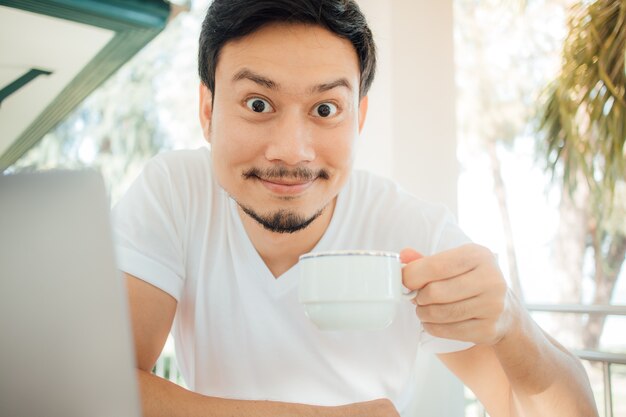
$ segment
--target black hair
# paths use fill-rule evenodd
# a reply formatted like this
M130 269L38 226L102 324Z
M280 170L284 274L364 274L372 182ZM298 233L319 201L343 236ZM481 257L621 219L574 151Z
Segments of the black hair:
M360 97L365 97L374 78L376 62L375 46L372 34L360 9L354 0L214 0L210 6L203 22L199 41L198 68L200 79L213 94L215 90L215 74L221 48L228 42L249 35L267 24L280 22L289 23L298 23L318 25L351 42L357 54L360 68Z

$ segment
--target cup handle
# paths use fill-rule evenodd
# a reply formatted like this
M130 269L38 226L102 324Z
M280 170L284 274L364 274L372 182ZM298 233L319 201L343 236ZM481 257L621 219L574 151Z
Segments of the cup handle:
M408 293L402 292L402 297L408 301L411 301L416 298L418 294L418 290L413 290Z

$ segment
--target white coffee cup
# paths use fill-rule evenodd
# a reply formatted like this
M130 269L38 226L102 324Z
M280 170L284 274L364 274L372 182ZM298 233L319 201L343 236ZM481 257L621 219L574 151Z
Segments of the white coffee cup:
M397 307L400 302L413 299L418 292L404 293L402 283L402 266L398 253L360 250L309 253L300 256L299 300L303 305L307 316L322 330L378 330L389 326L395 318Z

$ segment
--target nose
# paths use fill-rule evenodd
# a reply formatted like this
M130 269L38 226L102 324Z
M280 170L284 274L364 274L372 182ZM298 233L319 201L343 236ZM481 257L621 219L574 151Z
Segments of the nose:
M313 145L313 128L305 117L293 112L291 113L284 113L276 122L269 138L265 153L266 160L273 162L281 162L288 165L297 165L306 162L310 162L314 160L316 155Z

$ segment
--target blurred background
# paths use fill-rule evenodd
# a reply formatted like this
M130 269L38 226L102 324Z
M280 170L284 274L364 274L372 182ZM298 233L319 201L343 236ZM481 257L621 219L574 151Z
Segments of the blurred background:
M527 305L543 328L582 358L589 373L601 415L626 416L626 282L623 264L626 251L626 197L624 140L626 136L626 0L502 0L392 1L358 0L370 22L379 50L379 69L371 91L368 118L360 141L356 166L394 179L421 198L443 202L456 212L462 228L475 241L494 250L513 290ZM14 142L0 146L0 172L11 173L59 168L93 167L103 172L114 205L150 157L166 150L205 146L198 121L197 38L209 0L167 2L156 29L137 43L137 51L129 51L114 68L105 69L101 59L103 78L53 125L35 134L40 118L11 132ZM13 38L6 23L0 30L0 136L7 138L15 122L10 113L32 105L33 99L22 99L36 83L27 84L16 92L8 88L17 73L32 66L27 57L12 63L21 40ZM170 341L154 371L180 383ZM12 13L35 13L13 2L0 1L0 23ZM466 390L465 416L485 415L481 407ZM40 109L38 118L52 109ZM98 74L100 65L88 69ZM42 68L53 75L56 68ZM102 36L103 46L110 38Z

